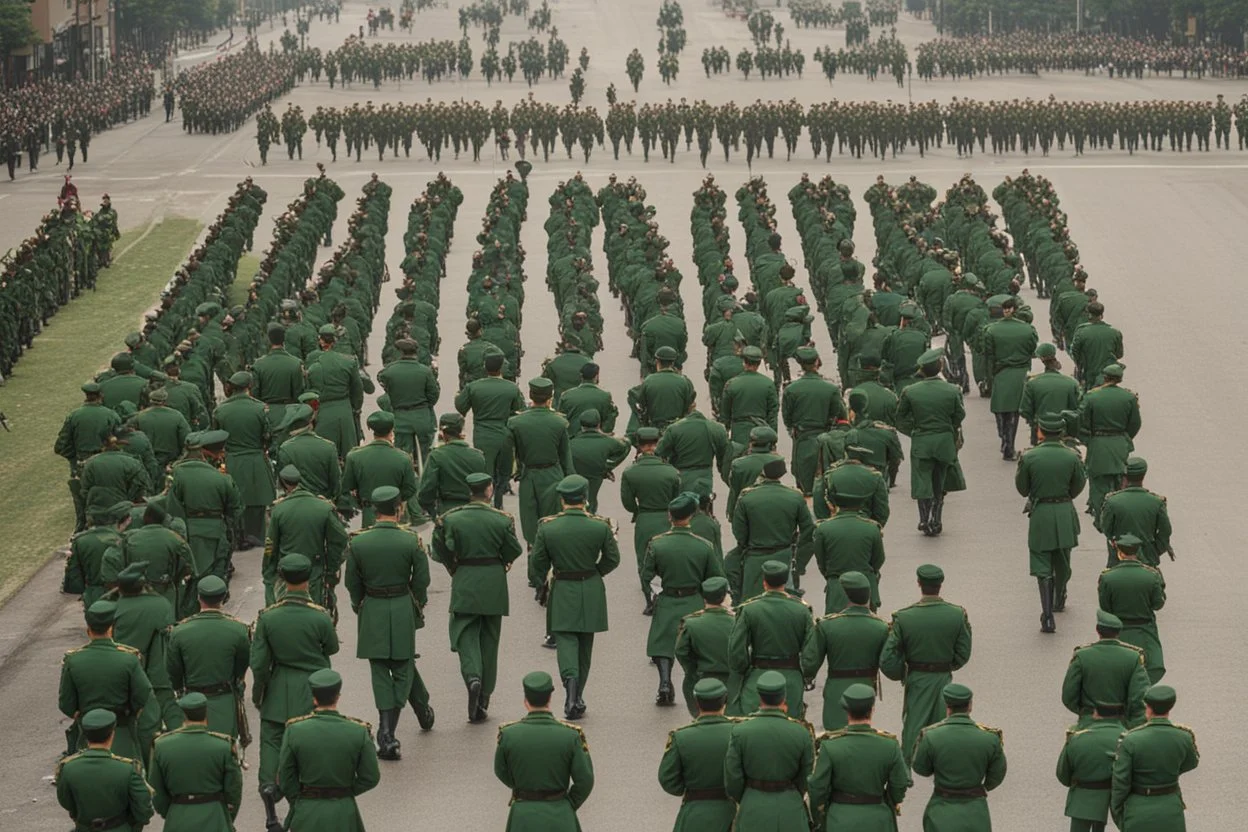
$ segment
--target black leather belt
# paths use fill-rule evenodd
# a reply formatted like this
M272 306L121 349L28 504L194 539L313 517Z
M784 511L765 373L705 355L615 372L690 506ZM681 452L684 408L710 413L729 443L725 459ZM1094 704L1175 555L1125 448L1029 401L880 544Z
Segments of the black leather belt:
M908 662L907 666L910 671L940 673L953 671L952 664L947 662Z
M1178 783L1169 785L1149 787L1141 786L1132 786L1132 795L1144 796L1147 797L1168 795L1177 793L1179 788Z
M477 558L471 558L461 559L456 561L456 567L465 566L479 566L502 565L503 562L494 557L481 557Z
M546 464L526 464L522 467L527 470L542 470L557 467L560 463L550 463Z
M1075 788L1095 790L1110 790L1113 782L1109 779L1096 781L1072 781L1071 786Z
M785 544L787 545L764 547L758 547L750 546L744 547L745 552L750 555L769 554L786 550L790 550L793 548L792 544Z
M682 802L705 801L725 801L729 799L725 789L721 788L706 788L704 789L689 789L685 791Z
M557 572L553 575L555 580L581 582L587 580L600 574L597 570L587 570L585 571L573 571Z
M752 661L752 667L756 669L800 669L800 658L796 656L779 658L754 658Z
M987 791L982 785L965 789L956 789L937 786L934 790L934 794L940 797L946 798L969 799L982 798L987 796Z
M397 586L377 587L366 587L365 592L368 597L379 598L393 598L400 597L409 593L409 587L406 585L395 585Z
M418 405L414 405L392 406L392 409L396 412L410 411L424 409L430 409L430 404L420 404Z
M878 795L874 796L833 791L830 797L830 802L842 804L861 805L872 805L882 803L882 797Z
M700 591L698 587L690 587L666 588L662 590L662 595L679 598L692 596Z
M1136 626L1154 623L1153 619L1140 617L1134 617L1118 616L1124 626Z
M300 786L299 794L300 798L314 799L331 799L348 798L354 796L353 790L349 787L338 787L306 786Z
M187 514L188 518L200 519L205 518L209 518L218 519L222 517L222 513L218 511L216 512L197 512L189 511Z
M128 814L124 814L108 818L96 818L85 822L81 822L76 825L78 829L85 830L90 830L93 832L101 832L128 824L130 818Z
M226 803L226 795L222 792L214 793L177 795L172 798L172 804L187 805L194 805L212 803L217 802L222 803Z
M1068 497L1058 497L1054 498L1039 498L1033 501L1037 504L1052 504L1071 503L1072 499Z
M829 678L868 678L875 677L878 672L878 667L874 667L850 669L830 669L828 674Z
M231 682L221 682L207 685L186 685L184 689L188 692L199 693L205 696L211 696L220 695L233 692L233 686Z
M1124 435L1124 431L1112 430L1093 430L1091 433L1092 436L1103 437L1115 437Z
M513 800L522 801L552 801L562 799L566 796L566 791L561 789L551 790L521 790L517 789L512 792Z
M778 780L764 780L746 779L746 787L760 791L774 793L795 790L796 788L792 781L786 780L782 781Z

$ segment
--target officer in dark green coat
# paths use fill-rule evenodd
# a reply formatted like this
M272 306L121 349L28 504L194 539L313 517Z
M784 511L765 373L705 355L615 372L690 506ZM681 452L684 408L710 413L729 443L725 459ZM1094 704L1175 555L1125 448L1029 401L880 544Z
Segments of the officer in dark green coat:
M362 408L364 391L358 366L354 358L334 349L337 338L337 331L333 324L324 324L318 331L319 352L314 353L306 359L308 388L320 394L316 423L316 433L335 443L339 458L345 458L348 452L358 444L360 437L357 427L358 414Z
M287 410L297 404L300 396L304 391L306 382L301 359L286 349L286 329L281 323L273 322L268 325L267 333L269 344L268 352L256 360L250 368L253 379L252 393L257 399L266 404L269 410L270 428L274 433L285 418Z
M849 685L839 697L839 704L847 718L843 727L820 734L816 740L816 763L809 781L809 797L814 829L832 831L851 828L857 832L895 832L897 813L911 783L910 774L895 735L872 727L871 722L876 698L874 689L860 682Z
M958 458L962 424L965 414L961 388L939 378L943 354L940 349L932 349L922 355L919 361L920 381L908 386L900 393L897 414L897 429L910 438L911 496L918 502L920 519L919 530L929 536L939 535L943 530L943 505L946 494L966 488Z
M267 405L250 395L252 373L240 371L229 377L229 396L217 405L212 414L212 427L228 432L225 448L225 464L238 489L243 508L238 539L243 549L262 544L265 538L264 524L265 512L275 498L271 464L267 457L271 431Z
M68 461L70 474L69 488L76 512L76 531L83 531L87 526L85 494L82 490L79 478L81 468L88 458L102 449L108 431L121 423L121 418L111 409L103 405L100 396L100 385L93 381L82 384L81 389L85 396L85 402L66 416L54 446L54 452Z
M724 782L728 796L739 804L733 828L739 832L757 832L761 830L799 830L809 827L810 819L805 797L814 761L813 728L799 717L790 716L787 712L801 710L800 702L795 706L786 701L786 695L792 688L783 674L774 670L766 670L755 679L759 707L733 728L724 765Z
M620 496L623 508L631 514L633 523L633 545L641 587L646 602L643 614L652 615L655 602L649 579L644 578L642 570L646 549L651 538L669 528L668 505L681 491L681 478L678 470L654 453L660 440L660 431L657 427L644 426L637 429L636 437L638 453L633 462L620 476Z
M1060 413L1066 410L1078 410L1081 392L1078 382L1061 372L1061 365L1057 358L1055 345L1049 343L1040 343L1033 354L1044 366L1043 372L1030 376L1024 384L1019 416L1028 423L1032 430L1031 444L1038 444L1036 419L1046 413Z
M395 446L421 460L429 455L435 429L433 412L440 395L440 385L432 368L417 359L418 344L410 339L401 339L395 342L402 357L388 364L378 373L377 380L385 390L390 402L389 410L395 415Z
M682 797L682 804L673 827L673 832L727 832L731 831L737 807L729 798L724 786L724 763L733 730L739 720L725 716L728 689L720 679L705 677L692 686L692 702L696 708L694 722L670 732L660 764L658 775L660 786L669 794Z
M692 531L691 521L698 508L699 498L692 492L682 492L669 502L668 507L671 529L651 537L647 544L641 570L641 581L649 587L657 579L661 585L656 594L647 643L647 654L658 668L659 682L656 704L662 706L675 705L675 691L672 678L676 639L681 620L701 608L700 587L704 580L723 575L723 565L712 544Z
M131 423L151 440L153 453L162 475L153 485L158 489L163 488L163 474L182 452L186 438L191 432L191 426L182 414L168 405L168 392L164 387L152 391L150 396L151 406L139 412L130 419Z
M340 579L340 572L347 541L347 531L340 516L330 501L302 487L301 474L295 466L287 466L278 474L286 494L273 504L261 568L265 591L265 605L276 602L278 585L277 564L285 555L295 553L307 556L313 565L309 581L310 595L314 602L335 611L334 590Z
M139 716L138 729L142 752L139 756L146 767L149 760L152 739L167 725L170 729L178 726L181 715L176 706L167 667L167 650L169 633L174 623L173 611L167 600L146 586L145 578L147 563L140 561L127 566L117 575L117 589L106 596L117 603L112 636L116 643L129 646L139 651L142 667L154 692Z
M219 468L223 461L224 449L228 434L222 430L212 430L190 435L187 441L188 457L173 466L167 491L169 514L185 521L189 544L195 559L195 574L201 577L210 573L229 581L231 551L229 530L241 515L243 506L242 499L234 480Z
M868 577L860 572L850 571L840 575L837 582L848 603L842 610L817 619L802 648L801 661L804 676L808 681L815 680L825 661L828 667L828 675L824 685L822 722L825 732L844 728L846 722L845 710L841 703L841 695L852 685L859 682L877 689L880 656L889 632L889 624L873 614L870 609L871 587Z
M121 832L139 832L153 817L152 794L144 778L141 761L112 751L117 718L113 712L104 708L95 708L83 713L80 719L86 747L58 762L54 778L58 803L68 812L76 830L105 829Z
M758 347L748 346L742 352L745 370L726 383L719 404L719 418L728 428L732 442L739 448L743 448L748 444L750 431L754 426L765 425L776 431L778 427L779 401L774 381L758 371L764 354Z
M80 595L84 611L104 595L108 581L105 576L106 555L121 544L122 534L129 522L131 504L122 500L111 507L93 507L87 514L92 526L72 536L70 543L70 552L67 558L62 583L62 592Z
M818 436L830 429L837 421L846 417L846 410L839 386L820 375L822 362L816 349L805 347L795 353L804 373L785 386L781 406L781 412L786 429L793 439L793 447L791 468L799 489L808 497L812 492L818 458L816 448Z
M117 730L112 746L119 755L141 762L143 757L138 728L140 713L152 700L153 689L143 669L138 649L113 641L113 629L117 606L114 602L101 600L94 603L85 613L89 641L83 647L68 651L62 661L58 701L59 711L75 723L66 732L69 754L83 747L85 740L80 730L82 716L93 709L104 708L117 716Z
M373 695L379 715L378 754L384 760L398 760L401 746L395 734L404 703L411 701L418 714L428 705L428 695L415 664L415 632L424 626L423 608L426 604L430 575L428 558L419 536L400 522L402 507L398 488L383 485L372 492L369 499L376 512L376 522L369 528L353 533L348 544L345 582L357 620L357 658L369 660Z
M1012 297L1002 302L1003 317L986 328L981 338L985 356L992 373L991 409L996 420L1002 458L1012 460L1015 455L1015 440L1023 394L1033 355L1038 345L1038 336L1033 326L1015 315L1017 303Z
M1102 504L1098 528L1107 538L1111 557L1109 567L1117 562L1116 549L1111 542L1121 534L1131 533L1143 541L1138 557L1142 562L1155 567L1159 565L1161 554L1166 552L1173 561L1175 555L1171 544L1172 526L1165 497L1145 488L1144 483L1148 468L1147 460L1138 456L1132 456L1127 459L1122 489L1108 493Z
M241 805L243 779L234 740L230 735L211 731L208 727L208 700L203 694L191 692L176 702L183 715L182 726L157 738L154 745L148 774L154 807L164 820L164 829L170 832L233 832L233 822Z
M1027 500L1025 509L1029 516L1028 546L1030 554L1030 574L1037 578L1041 601L1041 632L1053 633L1056 629L1053 612L1064 610L1071 569L1071 551L1077 547L1080 528L1078 513L1072 503L1086 485L1086 475L1079 453L1061 443L1065 422L1059 414L1048 413L1040 415L1037 422L1041 442L1019 457L1015 479L1016 490Z
M842 589L839 579L844 573L855 572L866 576L870 583L871 592L870 605L873 611L880 607L879 582L885 557L881 526L867 515L866 503L871 497L867 493L838 490L832 497L836 511L832 517L818 522L813 533L814 560L825 580L825 615L840 612L849 602Z
M1177 698L1174 688L1164 685L1154 685L1144 696L1146 723L1128 731L1121 737L1113 763L1110 805L1110 813L1120 832L1183 832L1186 828L1184 813L1185 808L1179 783L1181 775L1196 768L1200 762L1193 729L1170 721L1169 717Z
M228 588L223 579L210 575L198 581L199 612L186 618L173 628L170 638L167 660L171 686L176 693L201 693L207 698L207 725L210 730L230 736L244 748L252 742L244 705L245 677L249 664L251 637L251 627L221 609L228 595Z
M502 354L487 356L485 360L486 377L469 382L455 395L454 408L465 417L471 411L473 420L473 446L485 455L486 470L492 473L494 480L494 507L500 508L512 474L513 461L507 442L507 421L515 414L525 409L524 397L516 383L502 377L504 359Z
M543 363L542 376L553 383L554 407L558 409L563 394L580 384L584 367L592 363L592 359L581 351L581 338L571 331L563 334L562 347L557 355Z
M1142 427L1138 398L1135 393L1121 386L1124 370L1122 364L1112 364L1104 369L1105 383L1088 391L1081 404L1079 438L1087 447L1086 463L1089 480L1088 497L1088 510L1095 522L1099 522L1102 501L1107 494L1117 488L1125 473L1127 460L1134 449L1134 438Z
M399 489L401 502L407 503L417 495L420 486L415 470L415 464L411 456L394 445L394 416L386 411L376 411L367 416L367 424L374 437L371 442L351 450L347 455L343 468L342 493L344 497L351 497L362 510L362 527L369 527L374 522L375 512L369 498L373 491L382 486L392 486Z
M923 729L920 733L913 763L914 773L933 778L934 788L924 812L924 829L936 832L991 832L992 827L986 795L1003 783L1007 768L1001 730L982 725L971 718L972 691L957 683L944 686L942 697L947 711L944 719Z
M1156 612L1164 606L1166 600L1165 581L1160 570L1139 561L1143 540L1127 532L1115 540L1118 563L1102 572L1098 580L1098 595L1100 608L1117 616L1124 623L1119 638L1123 641L1141 648L1145 655L1145 664L1151 684L1155 684L1166 674L1164 656L1156 622Z
M915 570L922 598L916 603L896 611L893 615L888 636L879 658L881 671L890 679L903 682L904 689L902 748L908 759L912 759L921 728L941 720L943 709L941 692L952 679L952 673L968 663L972 649L972 634L966 609L943 600L940 593L944 580L943 570L936 565L926 564Z
M596 512L598 495L604 479L615 479L614 471L628 456L633 447L629 442L602 429L600 413L596 408L588 408L581 411L577 417L580 429L570 440L570 451L575 472L589 481L588 494L588 507L591 514Z
M182 536L165 525L167 515L161 501L152 500L142 510L142 523L136 527L128 527L118 542L107 550L101 572L104 584L115 583L118 573L131 563L142 561L147 562L148 586L168 601L176 618L190 614L196 607L192 579L194 575L194 560L190 548ZM71 548L71 559L75 555Z
M724 605L729 589L727 578L713 577L703 581L700 590L704 608L684 617L677 632L675 655L683 670L682 692L691 716L698 715L693 690L697 681L712 679L728 685L730 680L728 653L729 642L735 621L735 614Z
M582 476L572 475L562 479L556 486L563 510L543 520L538 528L529 558L529 584L538 588L539 601L549 605L548 626L556 641L559 672L566 692L565 717L580 719L586 711L583 695L592 660L594 634L608 630L606 593L603 578L619 566L620 556L614 527L608 519L590 514L584 509L588 483Z
M547 378L536 378L529 381L530 407L507 421L508 445L515 458L519 483L519 510L522 534L531 551L534 543L540 520L559 511L559 496L555 488L560 481L574 470L571 459L567 419L551 408L554 384Z
M564 392L560 398L559 408L568 420L570 435L574 438L582 428L581 414L590 409L596 410L600 417L601 429L609 433L613 432L618 415L618 409L614 403L611 392L599 386L600 368L598 364L590 362L581 367L581 380L578 385Z
M593 766L584 732L578 726L558 720L552 715L550 705L554 684L549 674L537 671L525 675L522 682L526 714L523 719L500 725L494 759L494 774L512 792L506 829L510 832L578 832L581 828L575 813L589 796L594 786Z
M782 458L765 463L759 484L743 490L733 512L732 528L740 553L742 600L752 598L763 590L763 563L777 559L786 566L786 577L796 549L800 550L809 545L814 527L810 511L801 492L781 482L787 468ZM790 706L800 696L790 699Z
M288 721L281 747L279 780L282 792L291 805L284 828L312 832L364 832L365 828L355 799L377 786L380 780L377 754L373 746L371 727L365 722L347 716L337 711L343 682L340 674L327 667L309 674L307 683L313 707L311 712Z
M279 471L291 464L300 472L302 486L308 490L338 504L341 491L342 464L334 443L318 435L313 426L315 412L310 405L300 402L287 408L285 418L275 428L276 432L287 437L278 445L277 466Z
M1143 696L1149 685L1143 650L1118 638L1123 626L1122 621L1111 613L1098 609L1096 617L1097 641L1075 648L1063 681L1061 696L1063 705L1078 717L1078 727L1083 728L1090 723L1097 702L1123 703L1126 726L1140 725L1144 717Z
M656 349L656 371L647 376L642 383L628 391L628 402L635 421L630 422L629 435L635 431L635 425L656 427L662 431L673 422L688 414L696 398L696 394L692 382L675 367L678 356L673 348L665 346Z
M466 474L465 481L473 497L469 503L453 508L437 518L432 543L433 559L445 566L451 577L451 594L449 618L451 648L459 657L461 675L468 691L468 722L479 723L486 719L491 697L496 687L502 619L509 614L508 571L522 552L512 516L492 506L493 477L485 471Z
M733 453L726 429L697 410L696 402L687 415L673 423L663 432L655 453L680 472L680 486L682 490L693 491L703 488L708 492L712 490L715 470L724 471Z
M757 709L759 700L758 678L769 671L777 671L787 683L787 709L799 718L804 715L804 678L799 655L813 626L810 608L805 603L789 594L784 588L789 576L788 564L775 560L767 560L761 567L763 592L738 606L729 646L729 665L741 688L732 692L741 714L750 714Z
M431 517L436 517L454 508L468 503L471 496L466 481L470 474L491 471L490 463L481 450L468 444L462 437L464 426L464 417L456 411L440 415L439 422L441 443L426 455L416 499L424 513ZM477 380L483 382L489 379Z
M1096 703L1093 717L1093 721L1083 730L1074 725L1067 729L1065 742L1057 763L1056 776L1060 783L1068 788L1064 814L1070 818L1070 832L1104 832L1109 812L1114 758L1119 741L1125 730L1122 705L1117 703Z
M258 777L268 825L276 821L276 802L280 797L277 784L279 757L287 720L306 714L313 708L307 681L313 671L330 666L330 657L338 652L339 643L329 611L311 601L307 585L313 564L305 555L289 554L278 562L279 573L286 583L286 590L280 601L260 611L255 623L249 663L253 679L252 702L259 710L261 721Z

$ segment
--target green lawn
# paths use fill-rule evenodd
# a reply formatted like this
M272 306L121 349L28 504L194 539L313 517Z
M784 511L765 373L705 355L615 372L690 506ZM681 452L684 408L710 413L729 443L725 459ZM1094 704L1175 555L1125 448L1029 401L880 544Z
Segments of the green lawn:
M227 296L229 307L246 304L251 279L258 271L261 263L260 258L251 253L244 253L239 262L236 279L228 288Z
M15 374L0 391L0 407L12 425L12 433L0 432L0 547L0 604L8 600L47 560L56 549L66 544L73 528L73 509L66 485L68 470L66 462L52 452L53 445L65 415L82 401L80 386L107 364L112 355L123 349L124 334L140 328L144 312L158 301L159 292L189 252L202 227L194 220L170 217L152 229L144 238L142 228L125 232L114 247L115 263L100 274L97 291L80 296L57 314L15 366Z

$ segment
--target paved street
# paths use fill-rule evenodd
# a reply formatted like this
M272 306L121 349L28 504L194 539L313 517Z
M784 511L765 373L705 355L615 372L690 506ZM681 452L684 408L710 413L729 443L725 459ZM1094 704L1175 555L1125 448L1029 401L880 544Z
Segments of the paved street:
M1237 608L1246 566L1236 547L1244 493L1235 476L1248 466L1240 416L1247 398L1238 384L1212 381L1235 372L1245 337L1237 317L1248 219L1248 154L1219 151L1195 154L1105 152L957 159L952 149L880 163L834 156L832 164L812 163L804 141L801 160L764 160L753 167L768 183L789 255L800 257L797 230L784 195L804 170L848 184L859 212L855 240L864 263L875 253L864 192L880 172L897 185L913 174L942 193L967 171L988 191L1024 166L1051 179L1070 217L1071 232L1110 321L1126 334L1126 386L1139 393L1144 423L1136 448L1150 463L1149 487L1168 496L1179 562L1165 565L1169 602L1158 618L1172 684L1180 695L1174 718L1197 731L1203 765L1183 780L1190 830L1233 829L1246 808L1240 732L1224 728L1248 678L1239 640L1220 638ZM1104 563L1104 545L1086 516L1068 606L1053 636L1039 633L1035 581L1027 575L1027 520L1013 486L1014 465L1001 461L987 401L969 397L963 464L970 487L948 500L943 537L921 537L903 466L887 532L881 615L915 601L914 567L932 561L946 570L945 598L968 607L975 638L973 658L955 677L976 691L974 717L1004 730L1010 774L989 800L996 827L1007 832L1062 830L1064 791L1052 773L1070 715L1060 704L1061 678L1074 646L1094 640L1095 580ZM531 669L555 670L555 653L540 647L545 617L527 589L523 562L510 573L513 613L504 623L499 686L487 725L467 725L463 689L444 623L450 580L436 564L419 664L438 714L435 731L421 734L409 709L399 727L404 760L383 765L381 785L359 801L369 830L502 829L509 794L491 773L497 723L522 716L519 679ZM612 629L599 637L583 724L594 759L597 787L580 814L583 829L604 832L669 829L680 802L662 793L655 776L668 730L685 722L684 709L653 706L656 676L644 653L647 627L633 569L631 524L609 484L599 510L619 522L623 564L607 581ZM304 163L288 162L280 148L261 169L252 124L230 136L189 136L156 116L101 135L75 177L85 206L107 189L126 229L175 213L211 222L240 178L251 174L270 194L255 251L271 236L271 221L329 152L307 139ZM802 81L705 79L698 59L704 47L725 45L734 55L749 42L747 27L704 0L683 3L688 40L678 85L664 89L654 65L658 0L565 0L550 5L573 59L585 45L591 54L586 100L605 114L604 88L613 80L625 101L624 56L637 45L649 64L639 100L795 98L802 102L907 97L891 80L840 75L830 87L810 57L817 45L843 45L844 30L800 30L776 13L808 60ZM68 826L49 782L65 726L54 702L61 654L85 641L79 603L57 593L63 563L58 557L0 612L0 701L12 718L0 764L0 827L28 832L60 832ZM546 199L557 183L581 169L595 191L615 172L643 183L684 280L691 335L689 366L702 403L709 397L700 370L704 363L688 215L703 172L694 153L681 152L675 165L629 157L613 164L608 146L584 166L563 158L535 164L522 243L528 254L522 379L535 375L553 346L558 319L544 290ZM507 165L444 157L440 168L426 160L341 161L328 172L347 191L334 239L342 240L350 205L373 170L394 188L387 260L397 274L408 205L441 168L465 192L442 293L442 410L451 409L472 245L490 187ZM1124 80L1070 75L913 84L914 99L1044 97L1114 99L1238 97L1242 86L1218 81ZM330 90L325 83L297 88L290 97L309 114L316 105L460 98L516 102L529 91L521 82L487 87L475 69L471 81ZM51 156L39 174L0 184L0 248L20 242L55 201L60 172ZM603 380L621 407L637 375L620 311L604 288ZM339 628L343 646L333 665L346 676L343 712L374 722L367 663L354 658L355 618L346 611ZM262 599L258 549L238 554L230 609L252 621ZM309 43L332 48L362 23L368 6L348 3L339 26L313 22ZM460 37L452 8L418 14L415 39ZM239 830L263 829L252 747ZM918 777L899 824L903 832L918 832L931 781ZM886 681L876 724L900 733L902 688ZM741 157L711 169L729 195L750 176ZM372 351L376 375L381 326L395 303L392 285L383 287ZM903 16L898 33L912 45L935 34L929 25ZM567 82L545 80L532 90L540 101L568 101ZM744 277L744 240L731 199L732 253ZM507 18L502 43L528 37L519 19ZM834 354L820 319L813 334L827 365ZM821 610L822 581L812 570L809 596ZM605 272L600 228L594 246L595 266ZM1042 322L1048 304L1024 289ZM822 692L806 694L817 718ZM49 451L48 476L63 476ZM481 30L469 29L478 60Z

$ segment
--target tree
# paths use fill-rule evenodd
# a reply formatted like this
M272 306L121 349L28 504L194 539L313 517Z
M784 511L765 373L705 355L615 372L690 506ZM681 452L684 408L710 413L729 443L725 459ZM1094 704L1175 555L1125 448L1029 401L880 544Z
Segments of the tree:
M0 56L7 66L7 60L12 52L40 42L32 21L30 7L26 0L0 0Z

